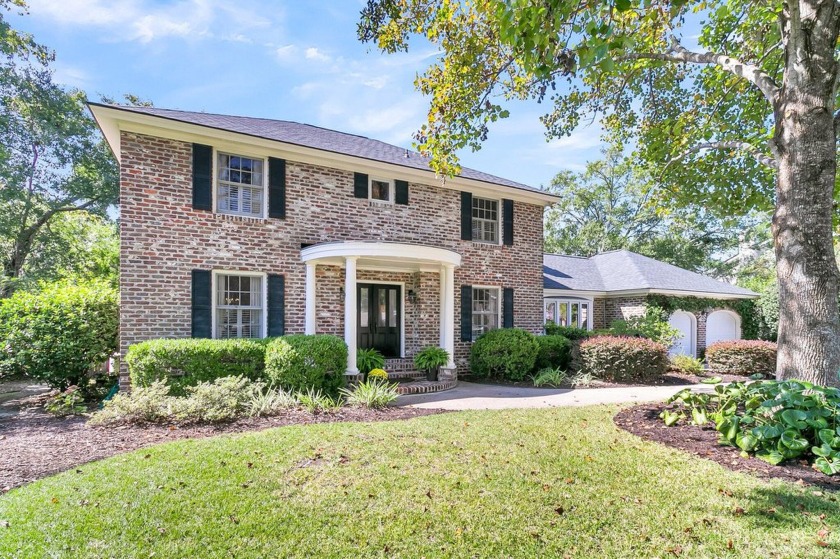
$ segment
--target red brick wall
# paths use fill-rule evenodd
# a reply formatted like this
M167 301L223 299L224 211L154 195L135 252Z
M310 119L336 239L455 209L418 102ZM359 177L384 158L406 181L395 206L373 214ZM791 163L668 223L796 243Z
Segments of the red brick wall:
M284 274L286 278L286 328L289 333L303 332L305 266L300 260L300 244L347 240L379 240L422 244L454 250L462 255L462 266L455 271L456 299L463 283L515 288L515 325L537 333L542 329L542 205L515 203L514 246L491 246L460 240L460 193L436 186L410 183L410 205L381 205L353 197L353 173L287 160L287 218L283 220L236 217L191 209L191 147L188 143L123 132L121 140L121 352L135 342L160 337L177 338L190 336L190 273L192 269L235 270ZM418 304L406 304L406 350L438 342L439 287L437 274L397 274L418 290ZM342 269L318 266L317 331L343 334ZM468 353L468 343L457 342L456 359L463 366ZM455 340L460 333L460 300L455 300ZM359 278L376 279L368 272L359 270Z

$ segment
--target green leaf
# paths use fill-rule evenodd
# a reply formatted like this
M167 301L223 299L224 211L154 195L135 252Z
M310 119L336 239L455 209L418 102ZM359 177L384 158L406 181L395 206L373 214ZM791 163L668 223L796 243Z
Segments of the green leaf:
M785 461L786 458L782 454L775 450L763 449L756 452L755 456L760 459L773 465L777 465Z
M708 421L705 411L699 408L692 408L691 412L692 416L693 423L696 425L705 425Z
M758 446L759 440L752 433L748 432L739 432L736 436L736 445L743 450L749 452L754 450Z
M814 467L821 472L827 475L834 475L840 472L840 459L832 459L821 456L814 461Z
M781 420L787 425L801 430L806 427L805 419L808 417L805 411L794 409L787 409L782 412L780 416Z
M801 451L805 450L810 446L807 440L801 436L800 432L794 429L787 429L782 433L780 441L782 445L793 451Z
M722 382L722 377L718 376L707 378L701 380L701 383L708 384L718 384Z

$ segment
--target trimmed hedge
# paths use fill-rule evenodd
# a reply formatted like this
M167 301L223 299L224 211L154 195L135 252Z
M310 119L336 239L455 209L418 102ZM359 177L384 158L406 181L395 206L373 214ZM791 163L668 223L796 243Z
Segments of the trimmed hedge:
M768 375L774 375L776 371L777 344L773 342L753 340L734 340L718 342L706 348L705 357L708 365L711 370L718 373L724 373L748 376L753 374L760 373Z
M627 382L652 380L662 375L667 371L669 363L667 349L664 345L645 338L610 336L601 336L582 341L580 347L581 373L590 374L597 379L612 382Z
M568 369L571 360L572 346L572 341L561 335L545 335L536 337L539 346L534 370L539 371L545 368L559 368L564 370Z
M523 379L533 371L539 349L539 344L536 336L524 330L515 328L489 330L478 338L472 346L470 360L470 370L473 375L480 377L491 377L516 381Z
M550 322L545 325L545 331L546 335L560 335L571 341L576 341L589 338L593 335L593 332L583 328L556 325L552 322Z
M108 283L99 281L78 285L63 282L41 285L38 292L17 291L12 297L0 300L0 377L9 374L21 374L41 380L62 391L74 384L86 389L85 378L90 370L108 360L118 347L119 295Z
M266 366L265 373L269 381L280 386L286 390L293 391L320 390L329 395L337 395L344 382L344 374L347 368L347 345L341 338L330 335L287 335L270 341L266 348L265 362Z
M194 386L203 382L212 382L220 378L237 376L256 381L265 378L266 340L256 339L159 339L139 343L130 347L125 358L133 387L147 387L159 379L167 381L172 395L185 395L187 386Z

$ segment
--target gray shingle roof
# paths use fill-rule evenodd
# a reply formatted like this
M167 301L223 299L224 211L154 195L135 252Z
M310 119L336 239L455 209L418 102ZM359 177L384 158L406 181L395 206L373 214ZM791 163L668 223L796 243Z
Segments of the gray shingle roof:
M90 103L94 106L101 106L193 124L335 153L427 171L431 171L428 158L423 157L417 152L362 136L337 131L297 122L166 109L151 107L139 107ZM462 167L461 177L488 183L517 189L548 194L540 189L471 169Z
M756 297L754 292L626 250L619 250L602 253L589 258L550 254L544 254L543 272L545 289L560 289L604 292L662 290L744 297Z

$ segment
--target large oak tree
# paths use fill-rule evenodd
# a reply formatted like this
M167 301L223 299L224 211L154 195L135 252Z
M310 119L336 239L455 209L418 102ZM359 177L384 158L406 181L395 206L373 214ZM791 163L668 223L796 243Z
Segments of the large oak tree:
M362 14L358 36L389 52L407 50L411 36L421 35L439 47L442 54L415 83L431 99L427 122L417 134L419 148L433 156L433 166L444 175L458 172L456 150L469 146L476 150L487 136L489 123L508 116L507 99L535 99L550 106L543 118L549 137L569 134L585 119L599 118L613 139L632 141L640 160L651 166L676 203L701 203L726 216L757 208L773 207L773 230L780 298L778 378L796 378L837 385L840 366L840 315L838 311L838 270L832 246L838 130L838 35L840 4L837 0L711 0L707 1L619 0L370 0Z

